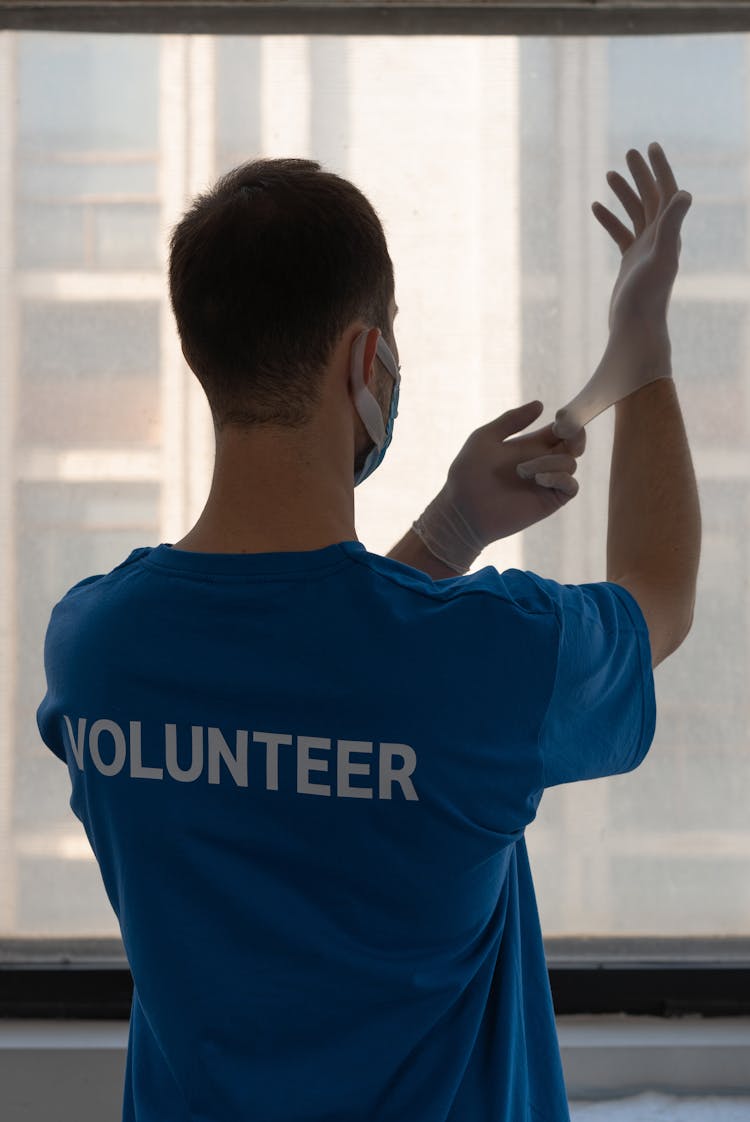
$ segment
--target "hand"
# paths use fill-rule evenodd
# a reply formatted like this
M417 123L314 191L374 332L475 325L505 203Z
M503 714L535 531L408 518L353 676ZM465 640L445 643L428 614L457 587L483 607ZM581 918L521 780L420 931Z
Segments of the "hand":
M667 310L679 263L681 225L693 199L688 192L678 190L674 175L661 147L655 142L648 147L654 175L638 151L630 150L626 157L639 194L616 172L608 173L607 179L634 223L632 232L606 208L596 201L592 207L594 214L620 248L623 256L610 303L609 318L610 335L603 358L586 385L555 417L554 432L558 437L568 439L611 405L653 381L671 375L671 348L667 324Z
M660 144L654 142L647 148L654 174L642 156L635 148L627 153L626 159L639 193L635 192L623 176L614 171L607 173L607 180L633 222L633 233L598 201L591 206L594 215L618 246L623 256L610 303L609 326L611 333L633 332L642 328L658 335L666 332L667 309L677 271L681 246L680 229L693 199L689 193L678 189L672 170Z
M583 454L587 440L582 428L573 441L562 441L553 434L551 424L519 437L508 439L538 418L543 410L542 402L528 403L505 413L472 433L449 468L446 484L413 527L434 555L458 572L466 572L483 548L492 542L519 532L553 513L577 494L579 484L573 477L577 467L576 458ZM518 471L519 466L525 468L529 476L525 479Z

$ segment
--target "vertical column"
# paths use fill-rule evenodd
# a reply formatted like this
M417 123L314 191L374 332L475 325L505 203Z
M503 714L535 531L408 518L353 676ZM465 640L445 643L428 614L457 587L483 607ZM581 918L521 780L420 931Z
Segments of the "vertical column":
M218 37L214 41L216 136L216 152L217 174L221 174L238 165L262 156L261 129L261 61L264 39L259 36Z
M327 169L346 176L346 151L349 138L349 95L348 38L340 36L310 36L309 41L310 93L310 131L309 150L311 158L321 163Z
M311 94L308 38L303 36L267 36L262 39L261 54L261 143L263 157L308 157L310 142L310 114Z
M0 935L16 933L16 864L14 840L12 835L14 778L16 668L19 658L17 619L17 601L15 481L16 477L15 447L16 399L18 356L16 299L14 289L14 219L15 69L16 33L3 31L0 35L0 591Z
M443 39L351 38L349 70L351 141L348 147L348 174L365 192L381 216L395 269L397 301L402 311L395 328L403 369L403 381L395 439L383 466L356 496L358 532L371 550L386 552L443 485L450 463L473 428L488 420L483 381L483 308L492 301L483 295L483 263L488 249L481 180L486 138L483 128L482 39L457 36ZM507 218L504 181L494 201L496 209L493 231Z
M593 217L590 206L595 197L607 201L605 174L608 166L607 39L580 39L559 40L558 155L560 190L558 215L560 272L558 276L560 380L555 408L564 404L585 385L601 357L607 340L607 314L611 284L608 267L608 237ZM610 411L596 419L577 474L582 493L555 521L563 533L560 580L572 583L604 579L609 467L614 414Z
M188 116L186 140L187 146L187 194L189 199L211 187L217 175L216 164L217 137L216 114L216 39L209 36L192 36L188 43ZM214 433L210 409L202 387L185 362L177 342L177 334L167 296L167 313L173 326L173 342L182 371L186 409L181 460L187 485L185 517L186 523L180 527L180 537L193 526L205 505L210 490L214 455Z
M596 198L608 205L607 194L612 198L604 176L610 166L608 72L609 37L593 37L580 41L583 69L578 120L584 122L581 156L582 175L578 210L583 225L585 265L581 275L581 304L585 316L581 357L584 364L579 388L587 381L600 360L608 338L608 311L611 292L615 277L611 267L613 243L590 211L591 204ZM588 448L579 468L585 481L584 502L580 504L579 525L574 528L578 542L586 542L586 551L580 558L581 575L577 580L604 580L606 573L606 523L609 489L609 472L614 425L614 409L610 410L595 420Z
M483 399L487 421L522 403L521 355L520 148L519 41L510 37L481 39L479 61L481 80L477 110L481 122L477 174L479 193L477 241L480 247L478 266L481 316L479 326ZM523 568L523 537L519 534L495 543L481 554L474 568L493 563L498 569Z
M161 264L164 288L160 308L161 403L162 433L161 533L163 541L174 542L186 532L189 487L184 458L187 424L187 405L185 389L185 366L175 328L168 295L168 241L171 228L178 220L186 205L187 164L189 147L188 77L188 37L167 34L161 38L159 90L159 191L161 210Z
M563 405L584 385L591 373L588 368L587 323L585 296L589 280L587 254L589 231L586 224L594 219L590 216L585 159L588 116L585 100L585 40L566 37L558 42L559 75L557 164L560 186L557 225L559 232L559 267L558 280L560 381L555 409ZM583 563L588 529L585 511L590 499L586 494L583 502L575 501L565 512L560 581L579 582L586 579ZM562 533L562 518L557 518L556 531Z

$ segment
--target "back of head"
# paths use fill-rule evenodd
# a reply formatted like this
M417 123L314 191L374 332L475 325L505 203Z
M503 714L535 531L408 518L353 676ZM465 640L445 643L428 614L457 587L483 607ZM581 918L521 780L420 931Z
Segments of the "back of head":
M198 196L171 234L169 273L170 298L185 356L204 389L219 431L227 424L246 426L265 423L294 426L305 424L320 401L321 375L342 332L358 318L389 333L389 305L394 293L394 275L382 227L373 206L355 186L310 160L257 160L237 167L220 178L212 189Z

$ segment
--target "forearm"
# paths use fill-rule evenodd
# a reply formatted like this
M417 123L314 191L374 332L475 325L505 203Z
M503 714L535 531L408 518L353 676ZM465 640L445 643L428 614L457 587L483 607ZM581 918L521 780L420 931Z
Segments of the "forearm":
M615 405L615 430L611 465L607 546L607 580L639 575L680 594L693 607L701 544L701 519L696 479L675 384L671 377L663 377L642 387Z
M427 548L420 537L410 528L405 535L391 550L387 555L390 558L424 572L435 580L443 579L448 577L455 578L459 575L456 571L437 559Z

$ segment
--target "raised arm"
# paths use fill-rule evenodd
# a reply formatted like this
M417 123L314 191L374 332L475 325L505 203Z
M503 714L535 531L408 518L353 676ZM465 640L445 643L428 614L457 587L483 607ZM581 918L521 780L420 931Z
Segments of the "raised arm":
M654 668L678 648L692 626L701 543L701 519L696 479L671 366L671 348L667 326L667 309L678 267L681 225L692 199L678 188L666 157L658 143L649 147L651 169L639 152L629 151L627 159L638 193L620 176L611 172L609 181L633 223L632 232L599 203L593 212L624 253L611 304L608 357L618 371L627 370L642 384L617 401L611 466L607 547L607 579L626 587L638 602L649 628Z

